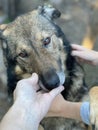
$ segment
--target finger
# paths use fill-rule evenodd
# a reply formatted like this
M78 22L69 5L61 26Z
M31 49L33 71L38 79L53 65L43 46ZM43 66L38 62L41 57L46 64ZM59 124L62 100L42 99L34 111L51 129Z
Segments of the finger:
M38 90L40 88L38 84L38 75L35 73L34 72L30 78L28 78L28 80L35 89L36 90Z
M64 90L64 86L59 86L59 87L54 89L49 92L50 95L52 100L59 94Z
M83 46L75 44L71 44L72 49L82 51L87 49L83 47Z
M31 77L27 79L24 80L26 81L33 86L33 87L36 91L40 88L38 84L38 75L35 73L33 73Z
M77 62L79 62L84 63L84 59L82 59L78 57L76 57Z
M71 54L73 56L77 56L81 58L81 52L77 50L73 50Z
M35 73L33 73L31 77L30 76L29 81L33 84L37 84L38 82L38 75Z
M77 56L78 58L82 58L86 60L87 59L88 60L89 55L87 55L83 52L85 51L72 51L71 55L73 56Z

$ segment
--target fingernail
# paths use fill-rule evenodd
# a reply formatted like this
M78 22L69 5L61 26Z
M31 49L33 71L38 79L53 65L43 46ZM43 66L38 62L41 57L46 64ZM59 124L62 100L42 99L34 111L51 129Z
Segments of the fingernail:
M34 77L38 75L35 73L32 74L33 78Z

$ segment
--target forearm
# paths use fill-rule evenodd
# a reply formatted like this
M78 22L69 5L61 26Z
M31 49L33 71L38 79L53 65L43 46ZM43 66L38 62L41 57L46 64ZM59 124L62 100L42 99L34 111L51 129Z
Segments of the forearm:
M60 106L56 109L55 107L55 109L50 111L47 116L54 117L62 117L66 118L73 119L77 120L82 121L87 124L89 125L90 123L90 107L89 102L71 102L64 100L62 100L62 102L56 106Z
M81 103L70 102L66 101L66 103L62 106L62 110L61 115L63 117L74 119L81 120L80 111Z
M10 129L15 130L38 130L38 123L34 122L32 114L30 113L29 106L21 106L19 103L15 102L14 104L9 110L2 120L0 126L0 130L12 130Z
M54 103L53 109L50 110L47 116L53 117L54 116L59 117L63 117L73 119L81 120L80 113L80 111L81 103L70 102L63 99L62 101L62 97L61 99L60 97L61 101L59 104L58 101L56 105L58 106L54 109L55 105Z

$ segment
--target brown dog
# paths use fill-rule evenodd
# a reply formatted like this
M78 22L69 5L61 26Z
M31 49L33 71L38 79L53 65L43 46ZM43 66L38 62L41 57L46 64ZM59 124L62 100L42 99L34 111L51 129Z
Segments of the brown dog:
M65 89L62 93L63 97L68 100L71 101L83 101L84 98L88 97L88 89L86 85L85 86L84 76L84 72L82 68L75 58L71 56L71 47L69 42L66 38L60 27L53 20L59 17L60 17L60 12L56 9L52 7L48 6L42 6L37 9L24 15L20 16L13 21L13 22L6 25L1 25L0 28L0 34L1 44L3 52L4 61L7 69L8 85L8 90L9 94L11 94L15 88L17 81L23 78L28 77L34 72L38 73L39 77L39 83L40 87L46 91L48 91L59 86L60 84L64 84ZM89 128L84 124L77 121L68 119L60 118L47 118L42 121L42 124L45 130L85 130Z

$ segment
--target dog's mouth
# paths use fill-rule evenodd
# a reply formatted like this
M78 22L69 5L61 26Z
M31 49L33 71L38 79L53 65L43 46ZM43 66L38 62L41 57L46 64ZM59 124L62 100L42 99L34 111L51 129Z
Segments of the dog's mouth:
M43 91L48 92L50 91L46 88L47 87L43 85L41 81L42 80L39 80L39 84L40 88L39 90L45 90Z
M59 86L64 84L66 78L65 73L61 71L62 72L57 72L54 74L53 72L51 76L51 72L50 75L48 72L48 75L44 76L47 78L42 77L40 78L39 83L40 88L47 92L48 91L49 91L55 88L59 87Z

